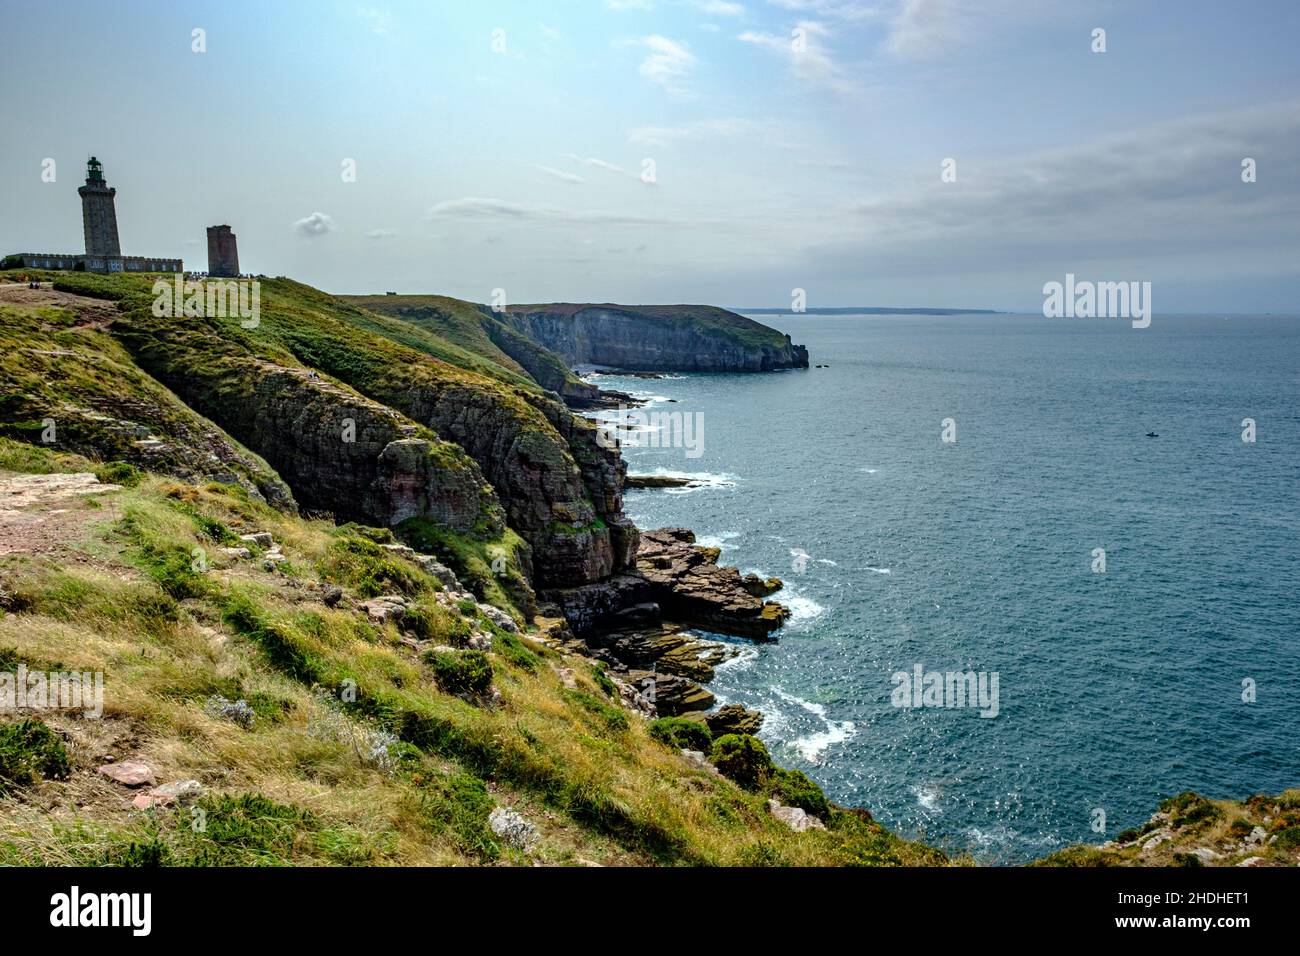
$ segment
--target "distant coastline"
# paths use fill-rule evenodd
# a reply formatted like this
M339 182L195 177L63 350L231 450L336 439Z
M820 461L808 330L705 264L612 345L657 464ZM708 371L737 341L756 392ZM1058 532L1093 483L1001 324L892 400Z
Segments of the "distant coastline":
M986 315L1009 314L998 310L982 309L924 308L846 307L804 308L800 314L823 315L849 315L856 314L879 315L953 315L976 314ZM745 315L758 314L770 315L783 314L793 314L791 308L751 308L733 307L729 310Z

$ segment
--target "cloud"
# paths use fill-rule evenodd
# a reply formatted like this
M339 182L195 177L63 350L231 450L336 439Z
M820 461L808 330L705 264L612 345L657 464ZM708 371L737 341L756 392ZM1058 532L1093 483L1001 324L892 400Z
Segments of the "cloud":
M390 31L392 20L391 11L367 7L358 7L357 15L370 24L371 33L381 36L386 36Z
M583 157L574 153L569 153L568 158L578 163L634 179L651 186L658 185L655 180L646 180L639 174L617 165L595 157Z
M817 228L792 239L786 255L804 263L793 267L832 276L868 260L878 275L936 277L950 283L957 274L982 276L1024 304L1048 280L1070 271L1110 280L1202 281L1205 276L1293 273L1294 251L1300 241L1300 101L1226 114L1210 114L1162 123L1037 153L957 159L957 182L941 183L939 161L892 194L858 200L818 218ZM1261 160L1258 183L1240 181L1242 157Z
M378 228L367 231L365 234L365 238L376 240L391 238L397 236L397 230L390 228Z
M684 45L657 34L641 37L638 43L648 49L650 53L642 62L639 69L641 75L670 93L679 95L685 92L682 81L697 60Z
M693 0L692 5L706 15L715 16L742 16L745 11L743 5L727 0Z
M770 122L739 118L717 118L689 122L672 126L643 126L632 129L628 134L628 142L637 145L659 147L670 146L682 141L743 135L755 135L771 132L773 126Z
M317 211L306 217L297 221L293 225L294 230L302 237L313 238L336 230L335 223L330 215Z
M646 226L679 224L669 219L600 211L574 211L537 203L515 202L492 198L465 197L436 204L429 212L430 218L451 218L469 221L497 222L544 223L559 225L625 225Z
M560 180L572 184L580 184L585 181L583 178L574 174L559 170L543 165L536 165L534 168L543 173Z
M791 71L800 82L815 88L820 88L843 94L861 93L861 88L833 58L822 42L831 32L820 22L804 20L799 22L789 36L785 36L747 31L739 35L738 39L769 51L785 59Z

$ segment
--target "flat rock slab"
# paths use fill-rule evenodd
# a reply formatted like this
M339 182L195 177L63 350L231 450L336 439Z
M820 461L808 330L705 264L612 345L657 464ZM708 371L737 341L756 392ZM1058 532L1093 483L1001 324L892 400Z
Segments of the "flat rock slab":
M153 786L157 783L155 773L147 764L137 761L124 761L120 763L105 764L97 768L100 774L118 783L128 787Z

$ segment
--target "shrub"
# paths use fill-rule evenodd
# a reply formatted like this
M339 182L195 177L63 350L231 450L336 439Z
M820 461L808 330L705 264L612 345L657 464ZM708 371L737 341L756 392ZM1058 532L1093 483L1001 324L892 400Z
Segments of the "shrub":
M1218 819L1222 814L1218 807L1207 799L1191 791L1188 791L1161 802L1159 809L1170 814L1169 826L1175 829L1187 826L1194 826Z
M141 473L139 469L129 463L121 461L113 461L102 465L95 469L96 476L101 483L119 485L125 487L136 487L140 483Z
M829 812L829 806L826 798L820 787L799 770L776 768L772 774L769 794L788 806L799 807L808 813L825 819Z
M608 696L617 699L619 695L618 689L606 672L604 663L598 661L592 663L592 674L593 678L602 691Z
M491 663L483 652L466 650L462 651L431 651L426 654L426 659L433 669L435 678L440 687L449 693L460 694L483 695L490 689L493 674Z
M494 648L499 655L509 663L529 672L534 672L540 663L540 659L537 654L532 651L515 635L501 630L494 638Z
M38 718L27 718L17 721L0 725L0 795L14 788L35 783L41 778L62 779L70 773L70 763L66 749L60 737Z
M472 633L472 628L463 618L438 605L413 604L407 607L399 625L403 631L408 632L419 640L432 641L457 647L462 647L466 645Z
M1291 826L1280 830L1276 834L1276 848L1281 850L1288 851L1300 848L1300 826Z
M726 734L713 743L711 759L721 773L747 789L760 790L765 786L775 768L767 749L761 741L751 735Z
M499 848L488 825L489 817L494 807L494 802L481 779L466 773L455 773L428 782L420 789L418 805L421 817L432 831L449 833L459 850L486 860L495 859L499 854Z
M695 750L707 754L711 752L713 744L712 736L707 726L703 722L677 717L665 717L653 721L648 728L650 736L657 741L673 749Z

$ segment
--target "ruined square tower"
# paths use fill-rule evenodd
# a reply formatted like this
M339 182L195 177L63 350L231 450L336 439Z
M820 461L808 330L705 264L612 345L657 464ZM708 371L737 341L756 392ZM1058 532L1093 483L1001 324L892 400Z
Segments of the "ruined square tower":
M83 224L86 256L120 257L121 253L115 211L115 188L109 188L104 179L101 163L92 156L87 165L87 176L85 184L78 189L83 205Z
M236 239L229 224L207 227L208 253L208 274L213 277L239 277L239 268Z

